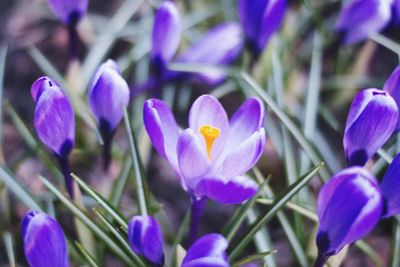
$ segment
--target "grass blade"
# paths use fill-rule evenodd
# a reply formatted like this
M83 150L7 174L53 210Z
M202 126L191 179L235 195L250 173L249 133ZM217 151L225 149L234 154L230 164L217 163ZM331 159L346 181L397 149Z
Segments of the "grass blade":
M229 257L230 261L234 260L238 255L246 246L252 239L259 229L263 226L274 217L277 212L281 209L284 204L288 201L314 177L323 165L322 163L312 169L301 177L293 184L287 189L286 193L276 199L266 214L259 218L249 227L249 229L240 240L240 241L232 250Z
M3 100L4 82L5 66L6 62L7 50L7 46L8 45L4 44L0 46L0 164L4 164L3 143Z
M231 265L234 267L239 267L257 260L273 254L277 252L277 250L272 250L268 251L262 252L248 256L240 260L239 260Z
M10 232L6 232L3 234L3 238L9 262L9 266L12 267L16 267L15 258L13 246L13 240L12 236Z
M79 253L85 260L88 264L89 266L94 267L99 267L99 266L92 256L89 253L80 243L75 241L75 243L74 243L76 248Z

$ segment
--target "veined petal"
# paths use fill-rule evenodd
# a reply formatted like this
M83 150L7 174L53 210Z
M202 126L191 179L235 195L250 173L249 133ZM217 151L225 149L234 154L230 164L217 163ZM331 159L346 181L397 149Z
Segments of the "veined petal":
M65 267L69 267L68 252L65 238L62 230L56 220L44 213L39 212L30 211L25 216L21 225L21 230L23 239L25 256L27 261L31 267L56 266Z
M384 85L383 90L387 92L392 96L396 103L398 108L400 107L400 65L395 69L387 80ZM397 131L400 127L400 118L397 125ZM397 1L399 6L400 8L400 1Z
M396 215L400 213L400 157L399 153L393 160L386 171L380 185L381 190L384 201L384 206L382 214L382 217L388 217Z
M387 92L376 89L366 89L357 95L350 108L343 140L343 145L345 149L347 160L349 165L364 165L376 152L380 148L381 148L390 137L395 129L398 121L398 109L396 104L392 97Z
M89 0L67 0L69 1L63 0L48 0L49 5L50 7L56 15L63 23L68 25L72 23L76 23L81 17L85 15L88 5Z
M158 266L162 266L164 262L163 243L163 239L161 229L157 222L153 217L149 216L133 216L129 223L128 228L128 237L133 251L137 254L142 255L151 262Z
M68 155L73 148L75 132L75 120L72 107L68 99L57 83L47 77L41 77L33 85L31 91L36 103L34 118L34 123L36 131L41 141L51 150L58 155L63 157Z
M210 162L207 155L204 141L200 139L199 135L195 134L192 129L187 129L182 132L178 140L177 150L179 167L180 167L180 173L184 178L189 189L193 190L199 180L205 176L210 166Z
M344 33L344 43L347 44L355 43L363 40L367 38L372 34L378 32L384 28L390 20L391 16L391 1L387 0L351 0L346 2L340 13L336 26L338 30Z
M117 67L114 61L108 60L107 62L102 64L97 71L94 77L93 84L90 89L88 97L89 105L99 124L102 122L106 122L111 131L117 128L123 117L123 108L128 106L129 100L129 88L125 80L120 75Z
M200 238L190 247L185 256L182 263L181 267L188 267L201 266L205 267L220 266L228 267L229 265L227 259L226 250L228 246L228 242L222 235L218 234L209 234ZM222 263L225 262L225 265ZM203 263L203 265L200 264Z
M259 35L261 26L261 22L267 5L270 0L238 0L238 9L239 17L246 35L247 40L252 43L256 46L258 42L257 42Z
M326 256L336 255L345 245L353 243L370 232L380 218L382 206L382 199L380 190L374 177L367 171L359 167L353 167L340 172L333 177L325 184L318 197L318 215L320 222L317 237L317 245L320 253Z
M162 65L159 67L164 68L172 58L178 48L181 36L182 24L180 16L176 6L172 1L164 1L158 10L155 16L153 27L152 38L152 46L151 55L153 63Z
M196 187L196 194L200 196L205 196L219 203L224 204L239 204L248 199L252 197L256 194L258 189L258 185L252 180L244 176L239 176L227 179L223 177L218 177L204 178L200 180Z
M237 144L235 148L231 150L229 154L226 154L221 165L220 165L216 171L216 175L219 175L225 177L232 177L242 175L244 174L255 165L258 160L261 156L263 151L263 147L265 143L265 132L264 128L262 128L255 132L243 142L239 145Z
M189 127L196 133L200 133L200 128L206 125L212 126L218 128L220 131L220 135L215 141L212 147L211 152L211 159L216 160L221 153L224 148L225 143L227 138L229 134L229 124L227 115L224 108L221 104L217 99L210 95L202 95L194 102L190 110L189 115Z
M178 142L179 132L178 126L170 108L162 101L157 99L148 99L144 104L143 113L144 123L145 127L153 145L159 154L163 157L168 160L175 170L179 173L178 159L177 154L177 146Z

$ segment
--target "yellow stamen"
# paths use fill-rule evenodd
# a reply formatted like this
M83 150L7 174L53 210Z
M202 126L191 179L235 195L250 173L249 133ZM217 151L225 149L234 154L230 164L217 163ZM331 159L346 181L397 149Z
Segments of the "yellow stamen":
M201 127L200 128L200 132L203 136L205 140L206 144L207 154L209 159L211 159L211 152L212 146L214 142L220 135L220 129L209 125L205 125Z

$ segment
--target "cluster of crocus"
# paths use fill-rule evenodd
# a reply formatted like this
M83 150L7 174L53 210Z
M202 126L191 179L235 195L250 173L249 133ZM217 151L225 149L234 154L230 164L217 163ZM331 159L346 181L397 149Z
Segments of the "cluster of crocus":
M150 216L134 216L129 223L128 232L129 230L129 241L134 252L145 257L145 258L156 266L163 266L164 262L163 247L163 242L161 229L156 220ZM227 240L221 234L208 234L196 240L196 241L188 250L180 267L198 267L203 266L212 267L226 267L230 266L227 259L226 250L228 246Z
M206 198L225 204L231 204L240 203L252 197L257 192L257 184L243 175L253 167L262 154L265 137L265 131L263 127L264 119L264 108L262 102L255 98L250 98L238 109L230 120L220 102L210 95L203 95L194 102L189 113L189 128L180 131L171 110L163 101L156 99L147 100L144 105L144 124L151 140L157 152L169 162L181 180L182 187L192 196L192 232L194 236L197 229L196 223L199 219Z
M116 63L112 60L108 60L100 66L94 75L91 86L88 93L88 99L89 105L97 121L100 133L104 143L103 147L104 149L103 153L104 169L106 170L110 164L112 140L116 130L123 117L123 109L127 107L129 102L129 88L126 82L122 77L119 69Z
M21 231L25 255L27 261L30 267L46 267L50 266L65 267L69 267L68 253L66 241L62 229L56 220L43 212L29 211L25 215L21 224Z
M370 35L380 31L389 23L392 16L392 7L394 5L398 7L399 5L398 1L388 0L348 0L344 5L339 15L336 26L337 30L343 35L343 42L346 44L351 44L367 39ZM394 7L393 10L397 10Z
M48 4L58 18L67 26L69 31L70 53L70 58L73 59L78 56L77 52L79 39L76 28L79 21L85 14L87 10L89 0L48 0Z
M73 197L73 182L70 174L69 163L69 155L74 145L75 133L75 121L73 109L67 97L58 84L53 80L45 76L36 80L31 87L31 94L36 104L34 116L34 125L39 138L53 153L59 161L65 179L66 187L71 197Z

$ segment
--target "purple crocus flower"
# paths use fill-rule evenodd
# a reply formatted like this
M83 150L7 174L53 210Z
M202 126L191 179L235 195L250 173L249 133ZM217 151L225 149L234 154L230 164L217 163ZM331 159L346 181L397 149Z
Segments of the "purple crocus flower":
M400 65L396 67L396 68L389 77L384 85L383 90L387 92L392 96L396 103L398 108L400 107ZM399 119L396 129L398 130L400 127L400 121Z
M229 267L226 251L228 246L228 242L222 235L218 234L209 234L200 238L190 247L185 256L182 263L181 267Z
M80 18L84 16L87 10L89 0L48 0L48 3L51 9L62 22L67 25L76 24L80 19Z
M243 48L243 36L239 23L230 22L221 24L213 28L206 33L195 43L181 54L177 58L176 62L180 63L193 64L216 65L227 65L233 62L240 54ZM216 85L224 80L226 75L224 71L211 70L206 72L191 74L186 76L193 81L212 86ZM175 78L177 76L171 75Z
M400 188L400 154L398 154L393 160L386 171L380 185L381 190L384 203L383 208L382 217L387 218L395 215L400 214L400 196L399 192Z
M176 6L172 1L168 1L163 2L159 9L158 9L154 20L152 36L152 41L151 60L157 71L162 72L166 67L169 62L175 54L178 48L180 41L181 37L182 25L181 18ZM159 75L163 75L160 72Z
M155 99L147 100L144 105L144 125L155 148L161 156L168 160L181 180L182 187L192 196L192 227L196 229L206 198L225 204L234 204L243 202L253 196L257 190L257 184L243 175L254 166L261 155L265 141L265 131L263 127L264 119L264 107L261 101L255 98L250 98L240 107L229 121L226 112L218 100L209 95L203 95L194 102L189 113L189 128L180 131L171 110L163 101ZM195 234L191 234L192 241ZM195 229L190 233L196 233Z
M239 17L246 35L246 42L251 52L257 57L262 53L272 35L278 30L283 20L286 8L286 0L239 0L238 10L239 14Z
M116 63L112 60L108 60L100 66L94 76L88 95L88 99L89 105L97 121L100 132L104 142L104 169L108 168L111 158L111 150L112 140L116 130L123 117L123 109L128 106L130 93L129 88L126 82L122 77L119 69Z
M348 115L346 123L343 141L343 145L345 150L347 162L349 166L354 165L358 165L362 166L375 154L378 149L382 147L391 136L396 127L398 120L398 109L396 104L392 97L387 92L372 88L363 90L356 95L351 105Z
M318 196L318 215L320 224L318 230L316 243L318 248L319 254L315 267L322 267L330 256L335 255L346 245L353 243L370 232L378 221L380 217L382 209L382 199L379 187L374 177L366 169L356 166L341 171L331 178L322 188Z
M163 245L163 240L162 233L160 227L157 222L153 217L149 216L133 216L129 223L128 228L128 238L130 242L132 249L135 253L139 255L143 255L146 259L158 266L163 266L164 262Z
M21 231L25 255L27 261L30 267L42 267L46 266L69 267L68 253L66 241L62 229L55 219L42 212L30 211L25 215L21 224Z
M343 34L343 42L346 44L352 44L366 39L372 34L380 31L387 25L391 18L391 10L392 0L348 0L345 4L340 13L336 26L337 30Z
M73 195L72 179L70 175L68 160L68 157L74 145L75 127L75 121L73 109L67 97L57 83L48 77L44 76L35 81L31 88L31 94L36 104L34 116L34 125L40 140L53 152L60 162L66 183L67 189L71 196Z

